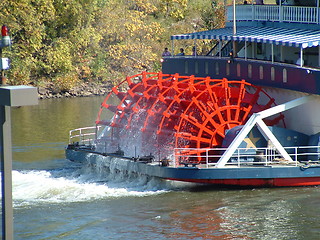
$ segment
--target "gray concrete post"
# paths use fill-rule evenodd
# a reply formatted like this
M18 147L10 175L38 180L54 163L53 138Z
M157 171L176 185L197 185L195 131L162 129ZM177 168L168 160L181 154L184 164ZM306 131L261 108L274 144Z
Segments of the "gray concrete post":
M0 131L1 165L1 178L2 200L2 239L13 239L13 217L12 194L12 153L11 148L12 150L11 141L11 110L9 106L4 106L0 105L0 125L1 123Z
M34 105L38 104L38 99L37 90L35 87L23 86L0 86L0 147L1 169L1 178L2 182L1 186L2 192L2 239L7 240L13 240L13 215L12 192L12 151L11 128L11 106L19 106Z

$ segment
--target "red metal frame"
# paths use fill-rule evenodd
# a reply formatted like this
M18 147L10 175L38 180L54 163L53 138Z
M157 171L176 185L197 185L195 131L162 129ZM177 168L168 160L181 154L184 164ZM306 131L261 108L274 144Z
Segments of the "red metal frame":
M145 147L145 154L150 153L150 148L160 149L187 148L211 148L221 146L227 130L239 125L244 125L252 114L271 107L275 105L274 100L261 89L243 80L214 79L189 76L182 76L178 74L144 73L129 77L112 89L103 102L97 118L96 124L113 126L123 130L122 139L128 137L128 131L141 134L140 140ZM273 126L283 120L283 115L280 114L266 123ZM102 113L106 110L113 112L114 116L109 122L102 118ZM198 157L191 160L196 163L201 163L202 159L201 152L197 151ZM185 155L193 155L194 153L191 149L185 151ZM111 104L115 98L119 101L115 104ZM262 96L265 102L258 103ZM116 139L121 142L121 137Z

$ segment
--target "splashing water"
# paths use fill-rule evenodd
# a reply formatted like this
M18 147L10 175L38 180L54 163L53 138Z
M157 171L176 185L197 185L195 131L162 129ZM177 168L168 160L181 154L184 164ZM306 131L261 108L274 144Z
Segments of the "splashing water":
M164 193L170 191L167 183L160 180L143 176L123 174L119 173L110 173L106 168L103 175L100 168L98 174L96 167L86 165L79 169L63 169L52 171L41 170L23 171L13 171L13 196L14 206L17 207L40 204L41 203L61 203L91 201L100 199L126 197L140 197L154 195Z

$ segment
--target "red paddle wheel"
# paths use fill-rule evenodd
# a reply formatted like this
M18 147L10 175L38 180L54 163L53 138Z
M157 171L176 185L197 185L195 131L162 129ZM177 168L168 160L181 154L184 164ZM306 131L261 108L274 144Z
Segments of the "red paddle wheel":
M116 145L128 147L128 145L140 146L137 153L141 156L151 153L156 154L161 153L166 156L172 152L173 148L185 148L184 154L189 155L197 154L193 161L199 164L202 160L200 151L194 152L193 148L211 148L221 146L227 130L239 125L244 125L252 114L271 107L275 105L274 101L260 88L244 81L221 79L204 78L189 76L172 75L159 73L144 73L129 77L112 89L103 102L96 121L97 125L107 125L112 127L112 140ZM280 114L274 118L268 120L267 125L273 125L284 119ZM111 111L113 116L108 122L106 118L110 119L110 114L103 117L105 110Z

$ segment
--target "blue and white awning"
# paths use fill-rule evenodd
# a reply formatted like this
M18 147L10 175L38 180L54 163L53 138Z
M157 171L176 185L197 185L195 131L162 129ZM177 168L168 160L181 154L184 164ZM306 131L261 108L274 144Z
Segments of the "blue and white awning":
M232 27L226 27L228 28L217 29L206 31L171 36L171 40L190 39L207 39L228 40L243 41L263 43L267 43L277 45L290 46L300 48L305 48L312 47L320 45L320 30L291 29L283 28L261 27L238 27L236 36L233 36L233 31Z

